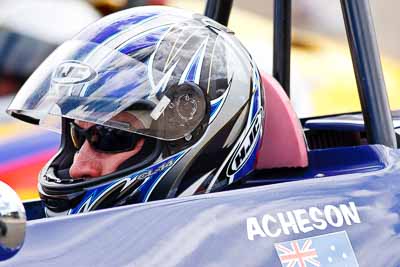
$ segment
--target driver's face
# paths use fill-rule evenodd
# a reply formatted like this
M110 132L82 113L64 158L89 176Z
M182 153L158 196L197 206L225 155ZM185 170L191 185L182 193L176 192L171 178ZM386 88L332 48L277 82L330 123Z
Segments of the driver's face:
M99 152L93 149L86 139L79 151L74 155L73 162L70 168L69 173L72 178L76 179L84 177L87 178L93 178L109 174L117 170L118 167L126 160L140 152L144 144L144 140L142 137L133 149L129 151L118 153L105 153ZM123 112L117 115L118 120L128 122L132 124L138 124L142 123L132 115L126 112ZM75 124L84 129L87 129L95 124L91 123L76 120Z

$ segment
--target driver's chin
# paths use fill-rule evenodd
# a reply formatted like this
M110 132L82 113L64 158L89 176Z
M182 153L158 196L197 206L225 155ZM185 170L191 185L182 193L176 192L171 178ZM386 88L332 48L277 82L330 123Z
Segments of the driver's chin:
M142 148L144 143L144 139L142 139L137 142L136 147L131 150L126 152L116 153L103 153L95 151L86 140L80 149L74 156L73 162L69 170L69 174L73 179L86 178L93 178L106 175L115 172L120 165L128 159L133 156L140 152Z

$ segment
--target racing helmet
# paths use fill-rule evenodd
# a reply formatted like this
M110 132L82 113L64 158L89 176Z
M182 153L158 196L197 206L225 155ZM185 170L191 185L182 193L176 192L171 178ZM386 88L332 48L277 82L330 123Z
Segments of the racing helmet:
M134 8L111 14L88 26L53 52L32 75L17 94L7 110L14 117L29 123L36 124L61 133L61 144L57 153L44 167L39 175L38 190L48 216L79 213L128 204L219 191L249 174L254 168L257 151L260 145L264 120L263 91L259 71L249 53L229 29L205 16L169 7L153 7ZM97 177L72 178L68 171L72 164L74 155L78 152L74 145L75 140L71 135L72 122L77 120L94 124L105 129L116 129L128 134L129 138L144 138L144 144L139 153L126 160L112 173ZM143 121L140 126L117 119L121 111L126 111ZM111 144L116 152L121 144Z

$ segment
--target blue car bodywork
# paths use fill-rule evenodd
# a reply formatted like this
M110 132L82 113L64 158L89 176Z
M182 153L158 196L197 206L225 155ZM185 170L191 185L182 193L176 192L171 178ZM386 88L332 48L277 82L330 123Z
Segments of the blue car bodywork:
M282 266L276 244L288 241L328 236L327 234L345 234L359 266L386 266L400 266L400 257L397 252L400 245L399 188L398 180L400 151L378 145L341 148L314 150L309 152L310 164L306 171L291 176L271 179L259 177L247 180L249 188L183 198L172 199L137 205L133 205L60 218L32 220L28 222L24 246L16 256L0 264L0 266L170 266ZM290 223L292 214L308 213L313 207L322 211L329 207L336 210L347 211L327 219L321 212L319 222L310 214L298 217ZM317 262L324 263L322 248L317 246ZM32 203L27 205L28 217L34 217L36 213ZM342 262L335 266L347 266ZM336 250L345 249L340 245ZM326 222L323 228L321 220ZM273 218L268 222L266 218Z

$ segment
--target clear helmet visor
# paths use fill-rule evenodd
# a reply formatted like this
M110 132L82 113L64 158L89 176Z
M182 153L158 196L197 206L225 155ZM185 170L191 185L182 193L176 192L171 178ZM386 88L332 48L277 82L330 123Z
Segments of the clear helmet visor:
M129 131L165 140L174 140L182 138L190 134L202 121L207 114L206 98L201 89L194 84L188 83L183 83L181 77L174 77L172 68L162 71L150 66L151 57L143 61L137 60L123 53L95 43L73 40L67 42L58 48L34 73L23 86L10 105L7 112L15 116L54 129L60 125L61 117L84 121Z

